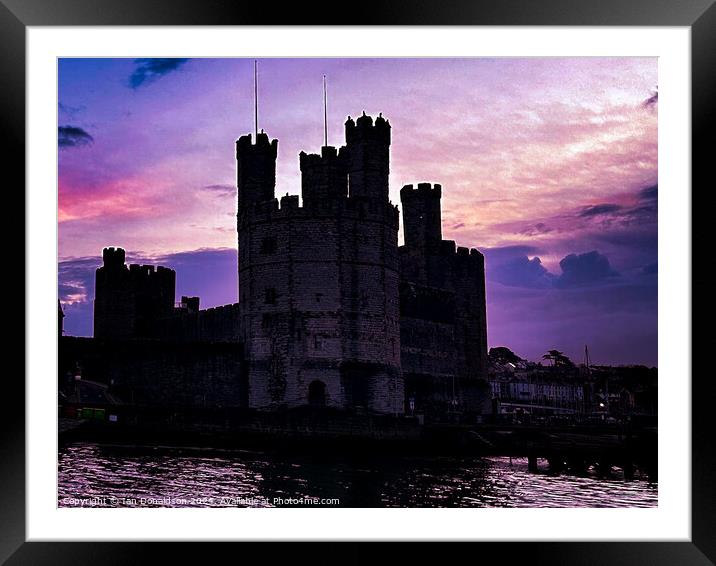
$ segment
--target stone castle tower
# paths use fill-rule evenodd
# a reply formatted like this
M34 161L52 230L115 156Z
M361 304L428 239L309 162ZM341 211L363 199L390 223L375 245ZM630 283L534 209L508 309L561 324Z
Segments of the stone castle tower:
M176 274L174 270L161 266L130 264L125 266L125 249L110 247L103 249L103 265L96 270L94 313L94 334L95 338L112 339L148 338L153 334L155 320L172 315L174 307Z
M238 188L239 306L249 374L249 406L257 407L310 404L325 404L345 408L365 408L388 413L403 413L404 395L400 360L398 210L388 199L390 124L380 115L375 121L364 114L355 121L349 118L345 125L346 145L339 149L324 145L320 154L299 154L302 179L302 205L297 196L275 197L275 172L278 143L261 131L253 144L250 134L237 140Z
M455 393L449 392L460 404L470 406L472 402L462 396L475 381L486 376L487 352L487 331L484 257L476 248L456 247L455 241L441 239L441 185L422 183L415 188L411 185L404 186L400 192L402 207L405 245L400 248L401 268L401 325L404 349L403 370L406 375L455 376L459 383ZM425 335L431 338L426 342Z

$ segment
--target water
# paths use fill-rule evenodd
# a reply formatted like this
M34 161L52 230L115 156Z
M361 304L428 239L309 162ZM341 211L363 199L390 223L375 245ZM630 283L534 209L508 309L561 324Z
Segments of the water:
M118 446L78 443L63 447L59 454L58 505L62 507L90 506L111 507L169 507L294 506L298 505L360 507L656 507L658 487L640 475L627 482L616 468L611 477L602 479L592 470L582 477L567 475L551 476L545 469L536 474L528 472L526 459L511 459L504 457L476 458L409 458L379 459L324 456L285 456L259 452Z

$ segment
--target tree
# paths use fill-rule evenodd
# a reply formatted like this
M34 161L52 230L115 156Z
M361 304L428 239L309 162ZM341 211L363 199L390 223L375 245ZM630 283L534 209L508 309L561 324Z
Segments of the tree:
M557 350L550 350L542 356L542 359L551 360L553 366L569 367L573 367L573 363L564 353Z
M514 364L524 361L507 347L494 347L489 350L489 358L491 362L499 364L513 363Z

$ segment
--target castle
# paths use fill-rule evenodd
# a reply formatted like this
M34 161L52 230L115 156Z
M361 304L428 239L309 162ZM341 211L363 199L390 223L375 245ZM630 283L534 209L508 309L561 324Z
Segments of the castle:
M375 120L364 114L345 123L345 146L322 146L320 154L300 153L301 196L276 197L276 163L279 141L262 132L240 137L236 143L238 202L238 303L201 311L198 297L185 297L175 306L175 271L164 267L125 265L124 249L106 248L96 276L94 338L105 341L157 341L180 344L185 357L194 344L240 344L242 360L217 379L239 389L235 403L258 409L315 405L393 414L434 410L476 410L487 358L484 260L480 251L456 246L454 241L441 239L441 185L407 185L400 190L405 244L398 247L399 209L389 201L391 125L381 114ZM133 364L133 384L143 371ZM147 370L146 380L158 379Z

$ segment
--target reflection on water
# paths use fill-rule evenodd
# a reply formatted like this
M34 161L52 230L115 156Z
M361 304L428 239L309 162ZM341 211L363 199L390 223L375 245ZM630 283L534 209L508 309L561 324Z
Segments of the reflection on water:
M526 459L511 459L504 457L476 458L357 458L328 456L289 456L255 452L165 448L140 448L79 443L63 447L59 455L59 506L250 506L287 505L303 498L302 503L337 504L348 507L653 507L657 505L657 486L638 476L634 481L626 481L617 469L610 478L601 478L591 471L582 477L528 472Z

